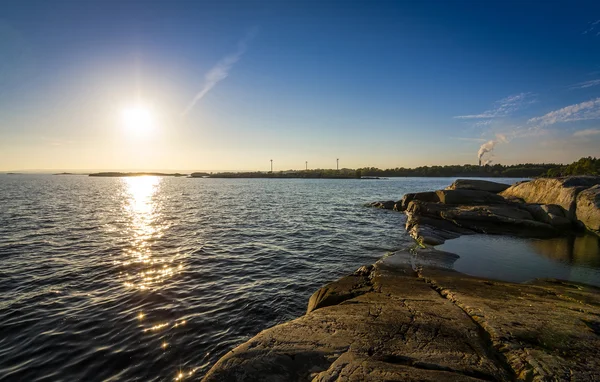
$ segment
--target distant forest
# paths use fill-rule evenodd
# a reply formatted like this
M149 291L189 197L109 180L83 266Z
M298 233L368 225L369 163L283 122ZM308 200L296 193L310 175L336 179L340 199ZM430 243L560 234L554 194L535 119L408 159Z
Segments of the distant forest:
M267 177L278 178L340 178L383 177L513 177L517 178L540 177L552 177L572 175L600 175L600 159L593 157L584 157L575 162L568 165L554 164L528 164L506 165L498 164L482 166L468 164L462 165L432 166L423 166L415 168L403 168L381 169L373 167L354 169L318 169L297 171L293 170L276 172L259 172L215 173L211 174L203 173L193 173L191 177L199 177L204 176L216 178L263 178Z

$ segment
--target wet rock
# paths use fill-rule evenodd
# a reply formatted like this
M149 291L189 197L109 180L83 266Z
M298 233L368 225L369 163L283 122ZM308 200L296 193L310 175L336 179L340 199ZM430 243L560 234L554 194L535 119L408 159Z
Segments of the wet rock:
M581 192L577 197L576 212L576 216L578 220L585 224L588 230L600 235L600 185L596 185Z
M600 311L600 290L589 286L553 280L540 280L527 284L516 284L470 277L444 268L444 258L450 264L456 259L456 255L431 250L422 253L399 252L378 262L369 273L372 289L334 305L319 308L299 318L263 331L221 358L205 377L204 381L417 381L441 381L570 380L593 381L600 373L600 338L598 334ZM352 293L354 286L343 279L326 286L348 296Z
M469 179L458 179L451 185L445 189L450 190L456 190L460 189L482 191L494 193L499 193L505 190L511 186L506 184L488 181L483 180Z
M384 209L393 210L396 203L397 202L391 201L375 201L377 202L367 203L366 205L367 207L371 207Z

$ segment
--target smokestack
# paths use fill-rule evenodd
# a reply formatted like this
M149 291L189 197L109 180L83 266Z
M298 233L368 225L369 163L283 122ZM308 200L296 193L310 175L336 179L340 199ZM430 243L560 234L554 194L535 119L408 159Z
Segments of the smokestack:
M481 168L481 159L479 159L479 165Z

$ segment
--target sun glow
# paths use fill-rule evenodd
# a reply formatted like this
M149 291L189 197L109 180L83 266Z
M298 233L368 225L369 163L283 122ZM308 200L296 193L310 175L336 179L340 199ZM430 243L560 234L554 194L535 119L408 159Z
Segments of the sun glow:
M146 135L154 129L154 118L150 110L143 106L136 106L124 109L121 114L121 118L124 128L129 132L138 136Z

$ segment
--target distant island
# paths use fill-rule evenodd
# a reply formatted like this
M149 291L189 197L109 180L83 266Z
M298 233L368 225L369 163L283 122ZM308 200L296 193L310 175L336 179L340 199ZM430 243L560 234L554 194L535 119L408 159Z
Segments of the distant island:
M320 178L333 179L371 179L379 177L481 177L492 178L496 177L517 178L552 177L575 175L600 175L600 159L593 157L585 157L568 165L556 164L528 164L506 165L498 164L478 166L473 164L437 166L424 166L413 168L403 168L381 169L373 167L369 167L354 169L345 168L337 170L333 169L291 170L275 172L224 172L212 173L198 172L190 174L190 178L305 178L316 179Z
M338 170L332 169L289 170L276 172L260 171L228 172L194 172L190 174L178 173L146 172L101 172L88 174L92 177L124 177L147 176L185 177L194 178L239 178L328 179L383 179L391 177L471 177L494 178L525 178L554 177L576 175L600 175L600 158L590 157L585 157L568 165L548 163L535 164L530 163L513 165L491 164L481 166L472 164L436 166L422 166L414 168L399 168L381 169L374 167L367 167L355 169L343 168ZM79 175L77 174L64 172L53 175Z
M125 177L148 176L163 176L180 177L187 176L187 174L177 173L169 173L147 172L101 172L89 174L90 177Z
M66 172L63 172L59 173L55 173L51 175L86 175L88 174L74 173Z

